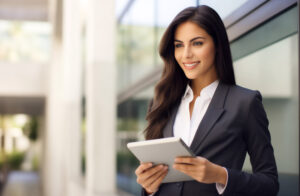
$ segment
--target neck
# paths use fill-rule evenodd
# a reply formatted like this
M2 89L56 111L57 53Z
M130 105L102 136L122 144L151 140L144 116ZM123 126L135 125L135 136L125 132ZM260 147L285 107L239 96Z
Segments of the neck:
M193 91L193 93L195 97L199 96L203 88L204 88L212 83L218 79L218 78L219 77L216 76L212 77L204 79L199 78L191 80L191 87Z

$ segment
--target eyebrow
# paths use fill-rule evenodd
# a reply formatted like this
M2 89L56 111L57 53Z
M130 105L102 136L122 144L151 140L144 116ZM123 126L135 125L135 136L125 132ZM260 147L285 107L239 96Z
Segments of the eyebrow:
M190 40L190 42L191 42L198 39L206 39L206 38L199 36L197 37L196 37ZM175 39L174 42L182 42L182 41Z

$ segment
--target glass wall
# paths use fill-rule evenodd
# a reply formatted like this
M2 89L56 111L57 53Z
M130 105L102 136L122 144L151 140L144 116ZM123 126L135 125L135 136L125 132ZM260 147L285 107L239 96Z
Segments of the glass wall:
M224 19L230 15L233 12L238 9L247 2L250 0L228 0L224 1L214 0L199 0L198 3L200 5L206 5L211 7L215 9L222 19Z

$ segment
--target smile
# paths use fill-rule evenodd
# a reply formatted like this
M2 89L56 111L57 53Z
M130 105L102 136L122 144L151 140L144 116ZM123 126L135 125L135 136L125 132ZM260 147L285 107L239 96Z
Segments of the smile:
M200 63L198 60L197 62L189 63L183 63L184 67L189 70L193 69Z

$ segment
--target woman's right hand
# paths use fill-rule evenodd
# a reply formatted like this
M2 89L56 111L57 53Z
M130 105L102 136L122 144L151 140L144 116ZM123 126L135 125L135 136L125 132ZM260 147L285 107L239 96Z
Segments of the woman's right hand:
M147 194L151 194L157 191L162 181L167 174L168 172L168 167L161 164L159 165L153 166L153 164L151 163L141 163L139 167L135 170L135 174L137 175L137 183L139 184L146 190Z

